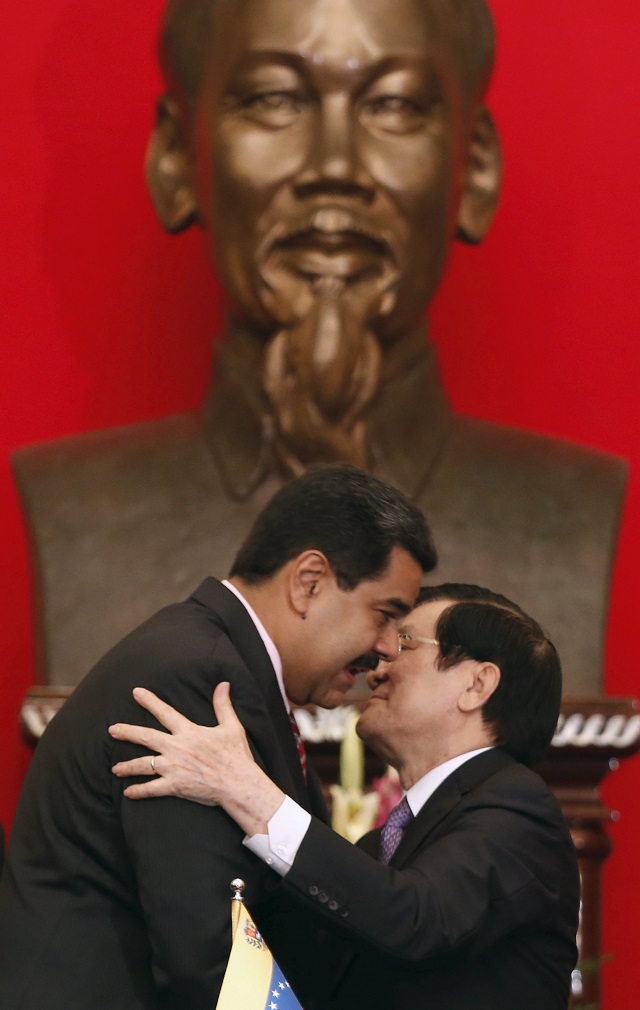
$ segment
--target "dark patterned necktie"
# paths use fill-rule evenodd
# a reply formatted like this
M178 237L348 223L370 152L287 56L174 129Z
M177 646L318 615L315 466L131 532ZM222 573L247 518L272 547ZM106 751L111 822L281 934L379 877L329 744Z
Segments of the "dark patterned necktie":
M380 862L388 863L398 847L403 836L405 827L413 817L411 809L405 796L390 813L382 829L381 837Z
M305 747L295 718L292 711L289 709L289 719L296 744L304 778L306 783L307 777L307 760Z

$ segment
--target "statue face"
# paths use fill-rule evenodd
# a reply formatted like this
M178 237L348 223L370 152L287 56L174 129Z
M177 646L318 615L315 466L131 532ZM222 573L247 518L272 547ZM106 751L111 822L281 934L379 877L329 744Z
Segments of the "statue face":
M196 182L198 211L225 287L238 313L269 328L303 318L315 298L335 286L360 306L358 310L383 342L398 336L413 324L436 290L456 227L465 171L463 87L438 4L418 0L283 0L218 0L213 20L209 58L196 118Z

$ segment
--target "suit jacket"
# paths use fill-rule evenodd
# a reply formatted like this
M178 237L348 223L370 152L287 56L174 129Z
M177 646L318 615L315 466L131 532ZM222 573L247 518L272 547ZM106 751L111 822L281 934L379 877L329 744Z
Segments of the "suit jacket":
M230 948L230 881L239 875L247 882L246 900L275 953L295 978L295 941L308 946L313 942L305 922L298 922L279 882L274 884L268 871L241 843L243 834L222 810L171 798L132 802L121 796L125 784L110 773L114 762L141 753L138 747L113 741L106 730L113 721L154 724L152 718L132 701L132 687L145 685L197 723L214 725L211 697L216 682L230 680L233 702L246 728L256 758L274 780L303 806L323 818L327 813L313 773L307 789L288 718L272 665L259 635L240 601L214 579L207 579L189 600L162 610L121 642L93 669L53 721L38 746L20 800L0 890L0 1006L17 1010L134 1010L164 1008L213 1010Z
M571 972L575 964L579 897L579 881L574 847L556 801L540 778L497 748L469 760L444 781L408 827L388 867L377 862L381 831L373 831L354 848L314 821L286 878L287 886L333 924L331 948L325 968L326 985L318 990L313 1007L325 1010L408 1010L566 1010Z

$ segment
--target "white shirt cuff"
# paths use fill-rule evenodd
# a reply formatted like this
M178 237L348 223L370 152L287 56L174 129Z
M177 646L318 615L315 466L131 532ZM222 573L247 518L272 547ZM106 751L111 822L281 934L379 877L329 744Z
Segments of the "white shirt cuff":
M311 815L287 795L281 805L268 823L268 835L258 834L245 838L242 843L281 876L285 876L293 864L299 848L311 822Z

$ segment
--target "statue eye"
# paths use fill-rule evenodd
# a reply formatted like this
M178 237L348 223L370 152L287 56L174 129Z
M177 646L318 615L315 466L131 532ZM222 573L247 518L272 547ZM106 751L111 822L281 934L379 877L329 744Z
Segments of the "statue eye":
M284 126L295 120L302 111L305 105L304 96L294 91L274 91L259 92L246 97L242 103L244 111L252 118L263 122L267 125Z
M401 114L412 113L418 110L417 104L404 97L395 95L384 95L370 100L368 104L371 111L374 115L389 114Z
M363 118L373 129L394 133L405 133L419 128L425 122L425 114L421 105L411 98L395 94L380 94L371 97L365 101L363 111Z
M295 96L287 92L267 92L254 96L248 100L247 105L255 107L260 107L272 110L279 110L283 108L295 107L296 103Z

